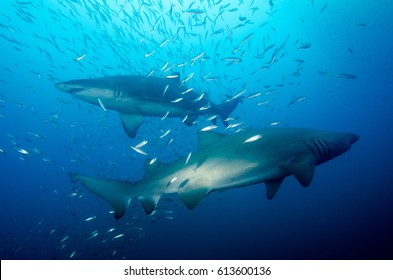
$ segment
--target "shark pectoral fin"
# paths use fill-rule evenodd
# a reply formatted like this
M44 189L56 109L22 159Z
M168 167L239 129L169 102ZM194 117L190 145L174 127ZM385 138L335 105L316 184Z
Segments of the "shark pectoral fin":
M155 209L158 202L160 198L160 195L154 195L150 196L139 196L138 199L142 205L146 214L151 214Z
M267 191L267 196L268 200L270 200L274 197L283 181L285 177L280 178L271 180L265 182Z
M123 127L125 131L129 137L134 138L136 135L138 129L143 122L144 119L143 116L138 115L120 114L120 116L122 123Z
M130 187L133 187L132 183L121 181L105 179L96 178L96 177L87 176L75 173L69 173L72 182L76 182L80 181L88 190L94 193L102 198L108 202L113 206L115 213L115 218L118 219L122 217L125 213L129 205L131 200Z
M183 188L179 190L179 196L183 203L190 209L191 209L195 208L200 201L209 193L211 189L207 187L203 188L193 189L185 187L183 187Z
M311 156L303 156L305 157L301 157L297 158L289 164L284 167L285 168L291 172L303 187L306 187L310 185L314 174L315 166L315 159Z

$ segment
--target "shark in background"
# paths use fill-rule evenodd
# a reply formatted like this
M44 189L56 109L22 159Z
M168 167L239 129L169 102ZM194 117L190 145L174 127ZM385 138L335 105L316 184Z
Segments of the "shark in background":
M144 116L165 118L168 117L179 117L188 126L192 125L200 115L211 116L219 116L225 125L227 125L226 119L236 107L241 98L233 98L221 104L215 104L208 98L207 94L197 92L192 88L187 88L181 84L178 73L168 78L149 77L133 75L127 76L111 76L99 78L87 79L79 79L56 83L55 87L60 90L71 94L75 97L87 102L101 107L105 111L108 109L118 111L125 131L129 137L134 138L138 129L144 120Z
M358 141L359 136L353 133L333 132L301 128L282 127L245 131L229 135L220 134L212 131L204 132L199 132L199 146L197 150L185 158L181 158L168 164L157 163L152 165L146 164L145 176L141 180L134 182L115 180L93 177L70 172L71 182L79 181L89 190L104 199L112 205L115 211L115 218L121 218L125 213L133 198L137 198L141 203L146 213L150 214L154 211L161 196L165 194L177 194L189 209L193 209L209 192L247 186L264 182L266 186L268 199L273 199L285 177L293 175L304 188L310 185L314 174L315 166L330 160L349 150L352 144Z

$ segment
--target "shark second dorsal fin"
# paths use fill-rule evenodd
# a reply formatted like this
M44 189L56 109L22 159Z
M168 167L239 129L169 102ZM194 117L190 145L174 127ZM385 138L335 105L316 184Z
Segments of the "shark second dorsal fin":
M210 131L199 131L198 133L198 137L199 141L198 148L199 149L206 147L215 143L224 137L226 136L223 134L218 133Z
M129 137L134 138L136 135L138 129L143 122L144 119L143 116L138 115L134 115L124 114L120 113L120 117L122 122L123 127L125 131Z
M278 190L284 179L284 177L272 180L270 180L265 182L267 191L267 198L270 200L274 197Z
M310 185L314 174L315 166L315 159L311 156L302 156L304 157L299 157L294 160L289 164L281 167L287 170L292 174L295 176L295 177L303 187L306 187Z
M195 208L200 201L209 193L211 189L207 187L195 189L188 188L186 185L185 187L184 187L180 189L178 194L183 203L190 209L191 209Z

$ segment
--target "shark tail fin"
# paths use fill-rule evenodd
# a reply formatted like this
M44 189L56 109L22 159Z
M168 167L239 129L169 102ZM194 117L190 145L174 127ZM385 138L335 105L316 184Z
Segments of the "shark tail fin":
M115 218L118 219L122 217L125 213L131 201L132 197L136 196L135 191L134 192L135 187L133 183L122 181L106 179L88 176L76 173L69 173L72 182L76 182L80 181L88 190L94 193L102 198L108 202L113 206L115 213Z
M216 110L222 121L225 126L228 126L228 121L226 121L229 116L237 106L239 102L243 102L241 98L235 98L237 99L230 100L221 104L215 105Z

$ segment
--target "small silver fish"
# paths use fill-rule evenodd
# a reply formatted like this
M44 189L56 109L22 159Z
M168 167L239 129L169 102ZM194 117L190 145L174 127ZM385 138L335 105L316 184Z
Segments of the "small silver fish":
M169 111L167 111L165 115L160 119L163 120L167 118L169 114Z
M163 93L163 97L164 97L169 87L169 85L165 85L167 86L165 87Z
M82 60L86 57L86 53L84 53L84 54L80 56L77 58L76 57L76 61L81 61Z
M246 143L257 141L257 140L262 139L263 136L260 134L256 134L258 135L255 135L247 139L243 142L243 144Z
M100 98L97 98L97 100L101 108L106 112L107 112L107 110Z
M148 154L142 150L136 147L131 146L129 147L138 153L143 155L148 156Z
M64 237L60 242L61 243L62 243L68 239L70 237L68 235Z
M177 103L181 101L182 99L183 101L183 98L179 98L170 102L175 103Z
M157 160L157 158L154 158L150 160L149 165L150 165L154 164Z
M117 239L125 236L123 235L125 234L118 234L120 235L115 235L117 236L113 237L113 239Z
M164 131L164 135L163 133L159 138L163 138L170 133L171 129L167 130L165 133Z
M147 140L143 140L143 141L136 145L135 147L139 149L146 145L148 142Z
M217 128L217 125L209 125L211 126L207 126L201 129L200 131L210 131Z
M204 93L201 94L201 95L194 100L194 102L198 102L199 101L204 97Z
M193 152L189 152L189 153L186 159L185 164L186 165L187 165L191 157L192 153Z

